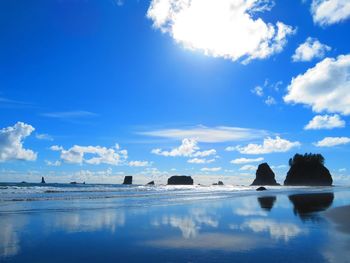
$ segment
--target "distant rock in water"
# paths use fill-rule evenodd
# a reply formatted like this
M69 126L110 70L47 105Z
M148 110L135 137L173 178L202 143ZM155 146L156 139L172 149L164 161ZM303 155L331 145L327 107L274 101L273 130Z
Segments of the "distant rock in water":
M131 176L125 176L124 179L123 185L124 183L124 185L128 185L132 184L132 181L133 177Z
M178 175L174 176L171 176L168 180L168 185L193 185L193 180L191 176L187 176L183 175L180 176Z
M250 185L280 185L276 182L275 178L275 174L267 163L263 163L259 165L257 170L256 173L256 177L252 184Z
M276 197L274 196L267 196L263 197L258 197L258 201L260 205L260 206L263 210L270 211L273 207L274 204L276 200Z
M263 191L268 190L264 187L262 186L260 187L259 187L255 190L258 191Z
M217 185L222 186L225 184L221 181L218 181L218 183L213 183L213 185Z
M289 161L290 168L288 172L285 180L283 185L293 185L316 186L328 186L332 185L333 181L332 177L328 169L324 165L324 157L320 154L303 154L305 155L296 154Z
M71 182L69 183L74 185L78 183L74 181L75 182Z
M317 193L315 194L300 194L290 195L289 198L294 207L294 213L299 216L303 219L311 219L315 218L315 213L323 211L327 209L332 205L334 198L334 194L332 193Z
M155 183L156 182L152 181L148 183L146 184L148 185L155 185Z
M26 184L27 182L26 181L22 181L21 184Z
M44 177L42 177L41 182L43 184L45 184L46 183Z

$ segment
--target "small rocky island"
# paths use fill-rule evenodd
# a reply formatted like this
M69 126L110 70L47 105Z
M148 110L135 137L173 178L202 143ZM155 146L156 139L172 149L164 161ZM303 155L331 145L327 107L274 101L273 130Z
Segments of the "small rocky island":
M126 185L131 185L132 183L133 177L131 176L125 176L124 179L123 184Z
M250 185L280 185L276 182L275 178L275 174L267 163L263 163L259 165L257 170L256 173L256 177L252 184Z
M307 154L307 153L303 155L299 154L294 155L289 161L290 168L287 174L287 176L284 182L284 185L301 186L331 186L333 182L332 176L329 171L324 165L324 157L320 154Z
M180 175L176 175L174 176L170 176L172 177L168 178L168 185L193 185L193 180L191 176Z

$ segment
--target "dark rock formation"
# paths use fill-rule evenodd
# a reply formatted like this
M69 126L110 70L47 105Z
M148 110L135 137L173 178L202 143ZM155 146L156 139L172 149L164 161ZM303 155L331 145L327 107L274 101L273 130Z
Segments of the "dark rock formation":
M258 191L263 191L268 190L264 187L262 186L260 187L259 187L255 190Z
M147 183L147 185L155 185L154 181L150 181L152 182Z
M168 179L168 185L193 185L193 180L191 176L187 176L181 175L182 176L175 175L177 176L172 176L169 178Z
M267 196L263 197L258 197L258 201L260 205L260 206L263 210L270 211L273 207L274 204L276 200L276 197L274 196Z
M213 183L213 185L217 185L222 186L225 184L221 181L218 181L218 183Z
M26 181L22 181L21 184L26 184L27 182Z
M70 184L74 184L74 185L78 183L74 181L75 182L70 182Z
M44 177L42 177L41 182L43 184L45 184L46 183Z
M323 211L327 209L332 205L334 198L334 194L332 193L317 193L315 194L299 194L291 195L290 194L289 199L292 203L294 207L294 213L299 216L303 219L311 219L315 218L315 213L318 212Z
M296 185L319 186L330 186L333 182L332 177L328 169L324 165L324 159L322 155L318 154L303 154L305 155L296 154L293 158L289 160L290 169L289 170L286 178L283 185Z
M250 185L280 185L276 182L275 178L275 174L267 163L263 163L259 165L257 170L256 173L256 177L252 184Z
M132 184L132 181L133 177L131 176L125 176L124 179L123 183L124 185L128 185Z

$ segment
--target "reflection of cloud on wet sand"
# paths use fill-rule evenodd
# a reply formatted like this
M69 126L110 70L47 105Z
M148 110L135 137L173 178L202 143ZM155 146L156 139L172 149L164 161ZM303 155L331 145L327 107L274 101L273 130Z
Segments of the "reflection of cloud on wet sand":
M57 212L57 216L54 220L53 229L62 228L68 232L91 232L99 230L106 229L113 233L117 226L123 226L125 223L125 215L123 211L113 210L102 210L98 211L88 211L66 212L61 214Z
M218 233L204 233L196 236L191 239L186 239L179 237L175 237L148 241L142 244L159 248L184 249L198 249L211 250L234 251L246 251L251 250L257 248L266 247L270 246L268 241L262 238L253 238L243 235L234 235Z
M184 238L193 238L197 236L201 226L207 226L215 228L218 227L218 220L207 214L205 209L196 208L191 210L188 215L184 216L178 216L174 215L166 216L168 215L163 216L160 220L156 219L152 220L151 224L156 227L163 226L169 226L180 229L181 233Z
M350 263L350 220L349 222L350 214L350 206L344 206L342 207L338 207L330 210L325 213L326 217L333 226L327 231L328 235L328 239L327 246L322 248L322 253L326 260L331 263Z
M234 209L233 212L235 214L241 216L266 216L269 214L265 211L262 211L261 207L258 204L255 199L248 198L250 199L242 199L241 204L243 204L239 207Z
M20 238L19 234L25 225L26 223L25 217L18 215L16 217L12 216L1 216L0 219L1 232L0 235L0 257L4 257L13 256L17 254L19 252L20 248Z
M294 224L290 223L280 223L273 220L265 219L252 219L254 220L249 220L243 223L240 227L240 229L244 230L245 229L249 229L256 233L264 232L268 232L272 238L277 240L282 239L286 242L290 241L289 240L289 239L294 238L302 234L306 233L306 230L301 229L300 227Z

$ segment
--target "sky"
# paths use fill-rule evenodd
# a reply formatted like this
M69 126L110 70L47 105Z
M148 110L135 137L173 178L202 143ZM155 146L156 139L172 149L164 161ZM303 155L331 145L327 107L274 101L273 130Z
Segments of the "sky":
M275 172L277 181L282 184L288 170L288 160L296 153L322 153L336 184L350 184L350 128L350 2L346 0L302 0L292 1L270 0L61 0L14 1L0 1L0 181L7 182L27 181L36 183L44 175L47 182L63 182L120 183L125 175L134 175L134 183L145 183L152 180L163 184L170 175L183 174L194 176L196 183L212 183L222 179L225 183L241 185L252 183L258 163L267 162Z

